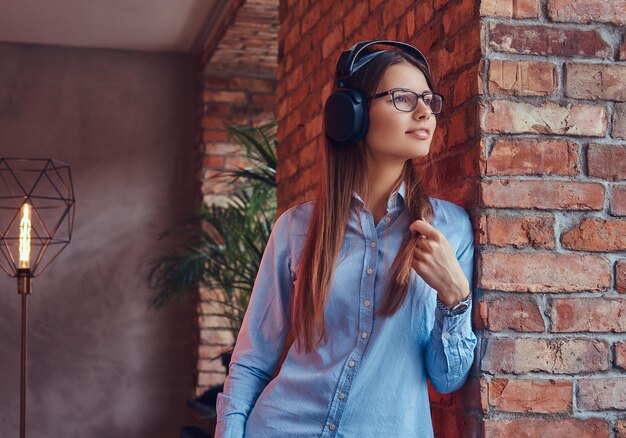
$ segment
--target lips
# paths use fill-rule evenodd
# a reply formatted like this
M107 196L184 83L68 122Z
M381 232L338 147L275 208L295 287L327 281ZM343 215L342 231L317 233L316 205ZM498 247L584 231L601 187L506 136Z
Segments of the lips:
M429 129L424 127L425 128L420 128L412 129L408 131L406 131L406 134L410 135L413 137L420 139L428 139L430 135L430 131Z

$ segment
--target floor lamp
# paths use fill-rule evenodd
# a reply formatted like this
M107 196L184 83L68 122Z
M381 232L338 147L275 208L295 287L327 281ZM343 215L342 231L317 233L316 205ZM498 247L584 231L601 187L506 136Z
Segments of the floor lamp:
M0 257L0 267L11 276L17 278L17 291L21 298L21 358L20 391L20 437L25 438L26 412L27 338L27 296L31 293L33 277L40 275L70 242L73 225L75 200L69 164L49 159L0 158L0 250L3 257Z

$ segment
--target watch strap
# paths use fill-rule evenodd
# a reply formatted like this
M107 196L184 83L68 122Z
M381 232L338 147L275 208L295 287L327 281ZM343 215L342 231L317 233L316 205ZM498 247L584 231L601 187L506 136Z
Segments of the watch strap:
M451 307L448 307L440 301L438 295L436 299L437 303L437 307L441 310L444 316L454 316L459 315L465 312L469 309L471 302L471 292L466 298L458 303Z

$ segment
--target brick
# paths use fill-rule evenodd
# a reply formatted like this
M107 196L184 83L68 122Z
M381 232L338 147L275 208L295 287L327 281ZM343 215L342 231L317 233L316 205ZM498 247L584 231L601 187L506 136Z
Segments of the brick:
M203 349L204 346L211 346L220 345L218 346L230 345L234 342L232 330L228 329L209 329L210 333L205 333L202 339L203 345L200 346L200 358L209 358L212 356L208 356L211 350Z
M477 115L474 106L465 106L456 110L451 114L449 115L447 135L446 147L451 148L460 145L465 145L469 140L478 136L478 130Z
M616 186L612 188L610 204L610 214L616 216L626 216L626 186Z
M387 28L394 23L403 15L406 13L409 7L413 2L409 0L398 0L391 2L384 2L382 10L382 20L383 28Z
M512 216L503 216L490 214L485 217L485 225L484 230L486 239L483 243L499 246L512 246L516 248L530 247L537 248L555 248L554 229L554 219L552 215L534 215Z
M612 134L611 132L612 137L626 139L626 103L616 103L615 106L613 125Z
M565 373L574 374L607 370L609 366L609 350L607 344L601 341L584 339L545 339L523 338L516 339L500 338L492 338L488 340L486 351L480 368L484 371L490 373L501 373L524 374L530 372ZM500 435L504 436L516 436L514 435Z
M617 25L626 25L626 3L622 0L548 0L547 9L550 20L558 22L589 23L605 22Z
M523 379L522 380L493 378L489 384L489 405L498 411L528 413L572 413L573 382L568 380L556 380L552 379L538 380Z
M539 18L540 0L514 0L513 5L513 18L519 19L528 18Z
M537 18L539 15L539 0L481 0L480 5L480 16L496 16L519 19L522 18Z
M313 2L306 12L303 16L301 22L301 34L303 35L307 33L317 22L320 18L321 14L320 7L320 2Z
M561 241L563 246L569 249L581 251L613 252L626 250L626 220L607 220L599 218L588 217L582 219L579 224L567 230L562 236Z
M202 138L203 142L225 142L230 140L228 133L224 129L220 130L204 130L202 133Z
M205 145L204 152L206 154L224 155L229 154L234 154L241 153L241 148L237 145L232 143L224 142L213 142Z
M212 168L223 168L224 166L225 161L223 156L219 156L209 155L210 156L205 156L203 159L203 167Z
M572 254L546 253L507 253L487 251L483 251L480 256L480 274L478 278L479 287L486 289L495 290L521 292L560 292L599 291L608 289L611 285L611 267L608 261L599 256Z
M579 379L578 384L577 404L579 408L591 410L602 410L611 409L626 410L626 378L622 377L616 378L607 378Z
M494 51L519 54L569 56L580 56L594 58L604 58L608 59L612 56L613 50L609 44L604 40L597 30L585 30L552 26L534 25L515 25L500 23L489 23L489 45Z
M626 369L626 341L622 342L615 342L614 366L617 368Z
M445 11L442 17L442 23L444 31L444 34L449 35L461 32L463 28L474 21L476 1L466 0L464 1L457 2Z
M626 418L622 419L620 419L616 420L615 433L615 438L626 438Z
M357 2L354 6L352 10L347 14L343 22L346 37L348 40L353 31L365 22L368 16L368 6L367 2Z
M591 144L587 148L588 171L589 176L612 180L622 180L626 179L626 145L613 145Z
M506 298L498 298L485 302L484 317L484 327L491 331L500 331L508 329L514 330L520 332L543 332L546 328L538 306L534 299L528 298L508 297Z
M414 25L417 30L421 29L428 25L431 21L433 17L434 12L432 6L432 2L428 1L421 1L415 6L414 11L414 17L415 21Z
M451 0L434 0L434 5L436 9L440 9L447 5Z
M550 101L539 105L516 101L493 100L481 106L481 127L488 133L498 133L519 134L523 133L595 136L602 137L606 135L607 127L607 111L604 105L571 104L559 105Z
M626 260L618 260L615 266L616 270L615 275L615 290L621 293L626 293Z
M513 0L482 0L480 3L480 8L479 12L480 16L497 16L506 17L510 18L513 17Z
M615 332L619 333L626 332L626 317L621 316L626 314L626 300L622 299L598 298L584 297L586 298L575 298L555 299L551 300L550 316L552 323L551 332Z
M447 42L443 45L439 46L429 57L429 61L432 67L435 78L442 77L453 71L462 70L464 67L477 64L480 59L480 30L479 26L471 26L466 31L447 37L439 36L434 32L430 33L436 40L442 38ZM425 48L429 48L429 44L425 44Z
M263 106L273 109L275 106L276 97L275 94L253 94L251 101L252 105Z
M405 16L404 22L404 26L406 29L407 40L410 40L411 38L415 33L415 10L408 10Z
M600 99L618 101L626 101L626 87L623 86L626 81L626 65L606 64L577 64L567 63L565 66L565 94L569 97L584 99ZM623 3L626 8L626 1Z
M485 175L541 175L546 174L570 176L579 174L578 161L578 148L575 143L567 140L512 139L495 139L491 152L485 163Z
M322 41L322 54L323 58L327 58L331 56L336 50L343 41L344 39L343 29L343 25L339 24L332 28L326 37Z
M619 59L622 60L626 60L626 38L624 38L624 39L621 46L619 50Z
M246 97L246 93L241 91L211 91L207 90L203 92L203 99L205 102L210 101L224 102L228 103L245 104L247 99Z
M202 117L201 124L202 129L224 129L227 121L221 117L215 117L208 115Z
M488 73L488 84L490 93L524 96L544 96L555 93L558 83L557 73L555 64L547 62L496 60L491 60Z
M244 91L258 92L267 93L274 93L277 85L277 81L273 79L266 79L250 78L241 77L237 78L232 78L230 81L230 87L240 89Z
M481 183L481 205L485 207L506 208L562 209L567 210L602 210L604 203L604 186L598 183L582 183L559 181L505 181L485 181Z
M563 437L572 436L578 438L609 438L609 428L605 419L585 419L585 420L569 418L550 419L528 418L520 418L518 419L487 419L484 423L484 438L507 437L542 438Z
M459 73L454 82L453 102L453 106L457 107L461 105L471 98L475 97L482 93L482 87L480 87L479 68L479 64L467 68Z
M210 387L223 384L225 379L225 372L217 373L219 372L199 372L197 379L198 379L197 383L200 387L208 389ZM224 369L223 365L221 369ZM202 361L203 363L207 361Z

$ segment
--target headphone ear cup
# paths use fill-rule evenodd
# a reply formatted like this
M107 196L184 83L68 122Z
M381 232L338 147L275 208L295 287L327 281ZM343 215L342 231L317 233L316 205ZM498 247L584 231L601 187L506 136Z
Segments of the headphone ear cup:
M353 89L345 89L337 91L330 95L325 104L324 113L324 118L326 134L332 141L335 146L341 147L353 144L365 137L368 127L368 113L367 108L363 94L359 90Z

